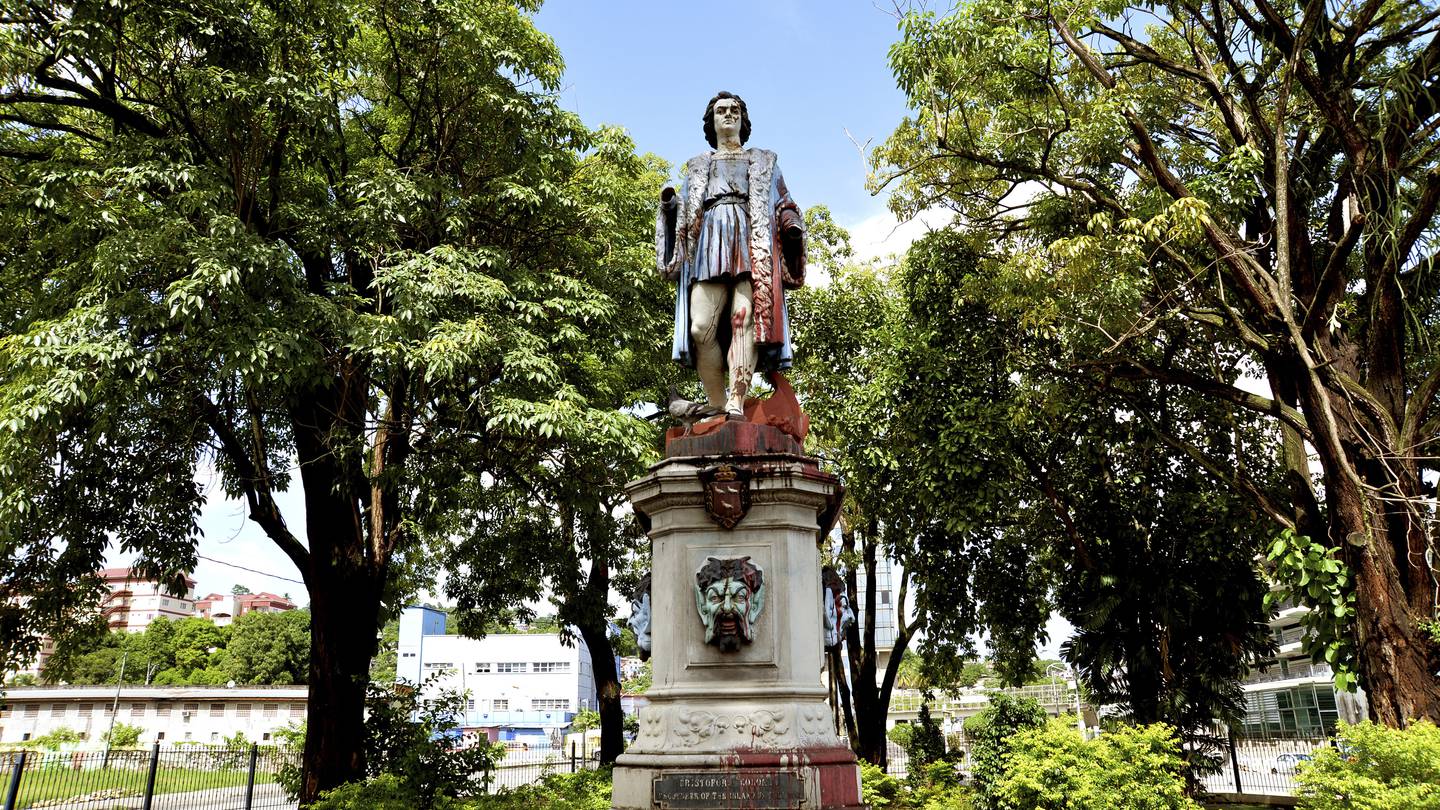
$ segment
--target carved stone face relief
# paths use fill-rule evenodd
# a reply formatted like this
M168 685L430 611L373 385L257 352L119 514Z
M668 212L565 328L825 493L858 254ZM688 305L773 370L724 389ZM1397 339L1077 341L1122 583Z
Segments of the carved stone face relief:
M741 644L750 644L754 637L754 624L763 609L765 592L762 570L747 557L727 559L709 558L696 575L695 597L697 610L705 627L705 642L725 652L737 651Z
M641 660L648 660L652 652L651 633L651 574L646 573L637 586L631 600L631 616L626 622L635 634Z
M844 582L835 570L829 566L823 566L822 571L822 601L824 621L824 643L826 647L834 647L840 644L846 631L855 621L855 615L851 607Z

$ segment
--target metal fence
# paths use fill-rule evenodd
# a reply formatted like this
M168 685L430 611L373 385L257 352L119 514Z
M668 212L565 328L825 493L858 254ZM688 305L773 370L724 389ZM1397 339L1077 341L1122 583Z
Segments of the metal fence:
M1239 794L1281 796L1295 796L1297 787L1295 775L1300 764L1311 760L1318 749L1330 744L1329 739L1324 737L1281 740L1259 740L1237 739L1227 752L1226 761L1221 771L1204 777L1201 781L1206 791L1215 794Z
M503 789L510 789L538 782L546 775L557 773L572 773L580 770L595 769L599 766L598 750L582 751L573 745L567 750L555 748L535 750L509 750L504 757L497 761L494 770L488 777L487 791L493 793Z
M3 810L38 808L64 810L287 810L296 806L276 780L283 767L299 767L299 750L255 746L237 748L163 747L157 745L148 750L120 750L60 752L0 752L0 772L3 776Z

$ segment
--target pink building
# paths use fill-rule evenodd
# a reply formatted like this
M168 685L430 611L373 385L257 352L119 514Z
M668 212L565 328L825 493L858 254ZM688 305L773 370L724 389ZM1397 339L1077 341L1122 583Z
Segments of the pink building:
M221 594L213 593L195 601L195 605L198 615L210 619L218 626L226 626L239 616L252 612L279 612L292 610L297 607L290 599L267 592L256 594Z
M129 568L107 568L98 572L110 592L100 607L112 630L142 632L156 618L175 620L195 616L194 587L196 583L192 577L184 576L184 594L172 595L165 584L142 578Z

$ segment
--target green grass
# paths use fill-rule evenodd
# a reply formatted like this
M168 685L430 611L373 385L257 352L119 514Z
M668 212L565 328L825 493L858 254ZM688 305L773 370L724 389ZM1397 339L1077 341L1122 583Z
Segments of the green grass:
M124 791L122 796L137 796L143 793L148 770L124 768L74 770L66 768L45 768L26 771L21 784L18 808L28 808L39 802L74 798L109 790ZM247 780L246 769L216 770L164 767L158 769L155 789L155 795L245 785ZM274 782L274 774L257 771L255 778L256 784Z

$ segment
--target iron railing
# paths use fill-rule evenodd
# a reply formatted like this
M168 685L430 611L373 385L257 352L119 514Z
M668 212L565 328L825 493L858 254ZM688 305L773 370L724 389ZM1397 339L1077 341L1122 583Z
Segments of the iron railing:
M147 750L122 750L51 752L24 751L0 752L0 776L3 786L3 810L42 808L49 810L109 810L116 807L144 810L285 810L296 806L276 779L285 767L299 768L300 750L254 745L247 748L176 747L162 748L158 744Z

